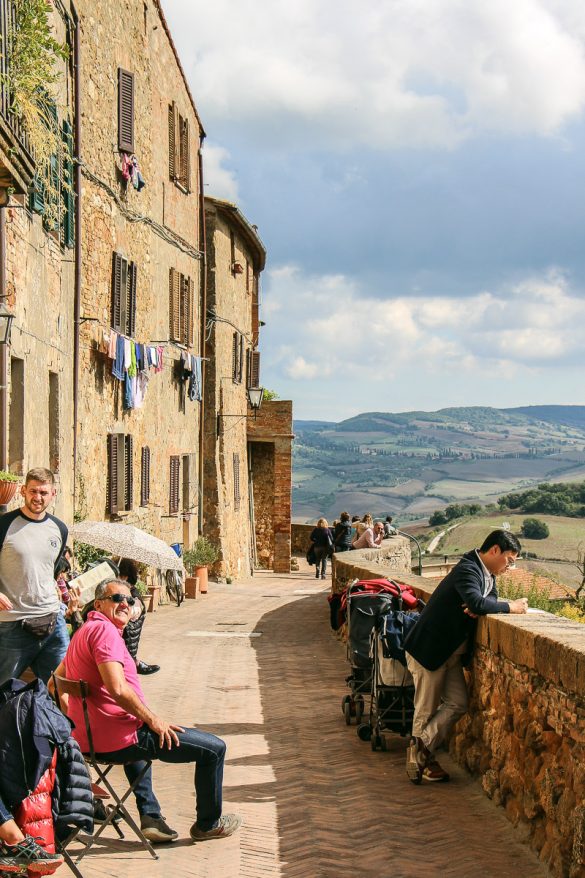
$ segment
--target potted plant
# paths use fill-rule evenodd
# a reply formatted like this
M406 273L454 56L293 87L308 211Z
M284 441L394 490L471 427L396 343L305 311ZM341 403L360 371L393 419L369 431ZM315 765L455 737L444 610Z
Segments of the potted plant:
M183 555L183 561L188 572L192 576L199 578L199 589L202 594L207 593L208 581L208 566L216 561L219 556L219 550L205 537L201 535L196 541Z
M6 505L14 498L18 484L21 480L20 476L14 474L5 470L0 470L0 505Z

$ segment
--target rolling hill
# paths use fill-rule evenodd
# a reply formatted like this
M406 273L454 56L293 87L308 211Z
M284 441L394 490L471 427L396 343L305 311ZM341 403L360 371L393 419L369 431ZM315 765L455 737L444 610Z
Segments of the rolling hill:
M576 481L585 478L585 406L564 406L545 405L503 409L484 407L445 408L435 412L416 411L395 413L367 412L339 422L295 421L293 514L296 521L311 521L323 514L332 519L344 508L353 513L394 514L403 522L427 516L430 512L451 502L477 500L485 504L494 503L501 494L545 481Z

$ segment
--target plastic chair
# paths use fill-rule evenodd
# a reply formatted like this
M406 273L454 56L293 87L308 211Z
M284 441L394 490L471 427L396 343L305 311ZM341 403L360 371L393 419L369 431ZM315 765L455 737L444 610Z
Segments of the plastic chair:
M154 859L159 859L157 854L126 807L125 802L151 766L151 761L146 761L145 766L133 783L120 796L108 776L113 768L124 763L100 761L95 752L87 702L90 692L89 686L84 680L72 680L52 674L57 705L61 708L61 697L65 695L80 698L82 703L84 721L90 752L82 754L87 763L96 773L99 781L105 788L115 803L106 805L106 818L92 836L83 839L84 849L77 857L76 864L81 861L109 825L113 825L120 838L125 838L115 818L126 823L137 837L142 848L148 851ZM64 848L77 838L77 832L63 842L63 852L65 857ZM72 869L78 876L78 869Z

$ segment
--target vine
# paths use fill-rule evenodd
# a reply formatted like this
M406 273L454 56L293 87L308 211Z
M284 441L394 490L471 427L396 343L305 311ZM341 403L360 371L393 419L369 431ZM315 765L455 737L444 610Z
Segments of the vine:
M54 228L59 224L62 191L71 185L59 171L70 156L65 156L66 145L60 134L56 109L56 85L62 76L55 65L58 58L66 62L70 54L67 45L54 38L49 18L53 8L47 0L12 0L15 14L13 23L5 36L2 52L6 60L6 72L0 74L0 82L10 93L10 112L22 120L36 166L38 186L42 189L44 200L44 220L47 227Z

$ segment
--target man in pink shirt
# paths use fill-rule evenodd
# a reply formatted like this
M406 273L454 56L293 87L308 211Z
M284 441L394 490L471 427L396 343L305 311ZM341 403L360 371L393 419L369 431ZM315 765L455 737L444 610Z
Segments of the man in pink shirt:
M372 548L376 548L381 545L384 535L384 528L382 523L376 523L373 528L369 527L364 530L361 536L357 537L352 544L353 549Z
M127 581L113 580L96 587L94 609L72 639L65 657L55 673L72 680L84 680L89 686L88 710L94 748L101 760L123 764L128 781L133 783L144 766L144 760L159 760L172 763L194 762L196 766L195 781L197 818L190 831L192 841L229 836L241 825L241 818L234 814L222 815L222 785L225 743L211 734L170 723L153 713L146 705L134 662L125 645L122 633L130 618L130 609L134 602ZM152 788L152 773L150 768L134 790L143 833L152 843L174 841L179 835L165 823ZM81 700L72 696L68 699L67 714L75 724L73 734L84 753L89 751Z

